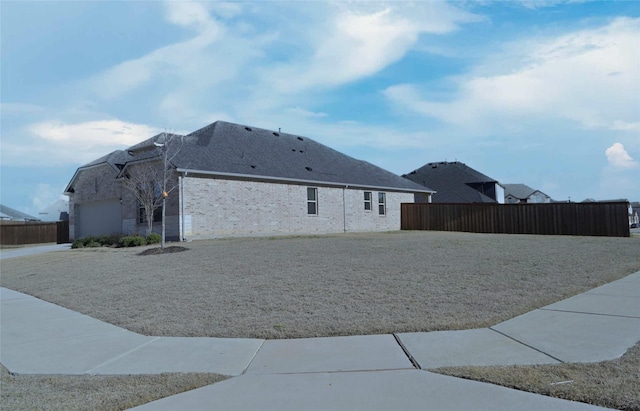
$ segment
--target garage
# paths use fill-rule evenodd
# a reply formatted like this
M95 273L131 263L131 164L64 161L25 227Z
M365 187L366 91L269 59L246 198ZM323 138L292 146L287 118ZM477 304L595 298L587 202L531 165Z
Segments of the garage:
M115 201L110 201L86 203L80 204L76 206L76 238L84 237L92 235L107 235L122 232L121 213L121 203L116 199Z

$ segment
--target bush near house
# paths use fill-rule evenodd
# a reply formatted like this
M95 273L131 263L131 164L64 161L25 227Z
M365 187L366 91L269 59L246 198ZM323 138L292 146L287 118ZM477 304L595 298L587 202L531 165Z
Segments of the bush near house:
M72 248L98 247L105 246L117 246L120 239L123 236L118 234L112 234L114 235L95 236L91 236L80 238L76 240L72 243Z
M73 242L71 248L81 248L100 247L104 246L111 247L132 247L160 243L161 237L159 234L153 233L146 237L137 235L131 236L125 236L121 234L117 234L101 236L90 236L79 238Z
M154 233L150 233L146 238L147 244L156 244L161 242L162 237L160 234Z
M138 235L133 235L135 236L126 236L121 238L119 242L119 246L122 247L132 247L145 245L148 243L147 242L146 238Z

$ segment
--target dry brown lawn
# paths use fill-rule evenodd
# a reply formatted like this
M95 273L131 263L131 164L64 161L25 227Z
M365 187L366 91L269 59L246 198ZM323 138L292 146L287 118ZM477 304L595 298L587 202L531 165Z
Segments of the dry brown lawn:
M0 366L0 409L15 411L79 411L90 410L109 411L124 410L162 398L218 382L228 378L215 374L185 374L173 373L154 375L116 376L99 376L31 375L15 375L8 372L4 367Z
M81 249L2 261L0 285L26 293L142 334L162 336L191 336L289 338L462 329L488 326L623 277L640 269L640 237L622 238L478 234L437 232L393 232L385 233L332 235L307 237L243 238L181 243L188 251L158 255L138 255L143 249ZM507 378L516 372L497 372L496 383L517 386ZM638 385L637 374L631 374L631 384ZM629 357L636 362L639 355L636 350ZM609 396L622 396L610 388ZM522 388L536 390L527 385Z
M616 360L590 364L572 364L494 367L463 367L441 368L433 371L438 373L501 385L508 387L555 397L588 403L604 407L628 411L640 411L640 342L627 351L625 355Z

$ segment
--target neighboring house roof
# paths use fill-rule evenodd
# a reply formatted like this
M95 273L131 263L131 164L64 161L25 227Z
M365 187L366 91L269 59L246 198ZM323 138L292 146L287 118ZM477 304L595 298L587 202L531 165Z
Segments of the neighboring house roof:
M42 221L58 221L68 219L69 205L69 200L60 198L55 202L49 205L38 213Z
M41 221L38 218L25 213L19 211L4 205L0 205L0 219L6 220L27 221Z
M509 196L522 200L530 198L533 194L537 192L545 196L551 198L540 191L530 187L524 184L504 184L504 192L505 198Z
M497 201L473 188L470 184L489 183L500 184L495 180L475 170L460 162L443 162L429 163L418 169L402 176L403 177L426 187L430 187L436 191L433 197L433 202L444 203L496 203Z
M236 178L311 184L344 186L412 192L433 192L433 190L410 181L365 161L355 159L330 148L306 137L220 121L218 121L187 135L171 139L167 149L173 166L180 172L221 176ZM131 161L147 160L160 154L159 150L146 150L154 147L153 142L162 142L165 137L161 134L131 147L126 151L142 153ZM178 152L177 145L182 145Z

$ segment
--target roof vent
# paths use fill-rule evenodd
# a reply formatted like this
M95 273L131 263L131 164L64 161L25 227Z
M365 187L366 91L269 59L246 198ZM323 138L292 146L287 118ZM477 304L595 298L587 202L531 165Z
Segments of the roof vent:
M297 150L294 148L291 149L292 152L296 152Z
M312 168L310 167L306 167L304 168L308 171L312 171Z
M250 167L253 169L257 168L256 167L256 165L251 165Z
M435 164L431 164L431 168L437 168L438 166L438 165L434 163Z
M304 153L304 150L299 150L300 153Z
M253 130L249 127L245 127L245 130L250 131L251 131Z
M271 133L275 136L280 136L280 134L276 132Z
M303 141L305 140L301 137L297 137L297 138L299 141Z

